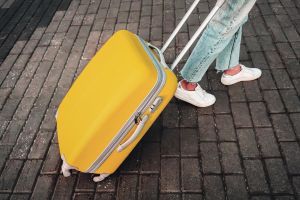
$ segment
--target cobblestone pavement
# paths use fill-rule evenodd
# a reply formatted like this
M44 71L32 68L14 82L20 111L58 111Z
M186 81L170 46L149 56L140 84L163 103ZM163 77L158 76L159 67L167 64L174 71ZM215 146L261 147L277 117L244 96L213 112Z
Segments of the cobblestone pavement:
M159 46L169 35L193 0L51 0L0 0L0 178L0 199L115 199L197 199L230 199L275 200L300 199L300 63L300 0L259 0L251 13L250 20L245 26L241 55L242 64L259 67L264 71L261 80L227 87L220 84L220 75L210 69L202 82L202 86L216 95L217 101L213 107L199 109L179 101L173 100L140 144L115 174L103 182L95 185L91 180L91 175L76 173L65 179L60 173L60 162L57 140L55 136L55 125L54 114L61 100L76 77L102 44L118 29L128 29ZM203 0L199 5L197 10L176 40L176 48L173 44L166 54L169 63L174 58L175 52L181 49L215 3L209 0Z

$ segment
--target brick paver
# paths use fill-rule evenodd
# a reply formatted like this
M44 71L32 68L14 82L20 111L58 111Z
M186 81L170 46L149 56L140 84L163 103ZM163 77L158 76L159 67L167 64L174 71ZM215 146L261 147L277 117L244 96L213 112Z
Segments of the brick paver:
M251 12L249 22L245 25L241 51L241 59L244 64L261 68L264 72L260 80L247 83L240 83L227 87L220 84L220 75L211 70L203 78L201 85L217 96L217 103L212 107L198 109L185 103L173 99L161 116L149 131L147 135L126 160L117 172L101 183L93 183L90 175L75 172L70 178L64 178L60 173L61 160L59 156L54 115L59 104L74 80L95 53L114 32L120 29L127 29L160 47L194 0L28 0L0 0L0 199L135 199L208 199L244 199L259 200L300 199L300 62L300 0L259 0ZM215 0L203 0L178 37L165 54L167 62L171 62L192 35L213 6Z

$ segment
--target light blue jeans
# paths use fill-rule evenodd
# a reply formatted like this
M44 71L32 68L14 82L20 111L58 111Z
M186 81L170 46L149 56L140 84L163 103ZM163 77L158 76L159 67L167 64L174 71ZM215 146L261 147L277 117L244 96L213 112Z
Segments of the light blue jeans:
M196 45L191 55L188 59L181 72L182 77L189 82L199 82L211 64L216 58L216 69L219 71L223 71L239 64L240 46L242 35L242 25L247 21L249 13L257 0L226 0L209 23Z

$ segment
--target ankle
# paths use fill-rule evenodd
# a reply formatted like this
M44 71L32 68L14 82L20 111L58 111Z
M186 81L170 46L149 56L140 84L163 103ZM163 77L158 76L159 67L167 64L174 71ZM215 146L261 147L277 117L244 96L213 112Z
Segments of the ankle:
M191 91L195 91L196 86L197 88L197 83L191 83L185 80L182 80L181 83L181 85L184 90Z
M224 71L225 74L227 75L231 75L232 76L238 74L241 70L241 65L239 64L240 65L236 65L236 66Z

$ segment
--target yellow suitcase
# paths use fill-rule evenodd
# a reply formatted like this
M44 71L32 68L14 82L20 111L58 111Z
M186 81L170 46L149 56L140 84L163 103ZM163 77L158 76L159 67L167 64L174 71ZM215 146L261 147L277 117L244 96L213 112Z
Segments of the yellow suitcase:
M62 101L57 111L57 129L58 139L61 157L63 161L62 170L64 176L69 176L71 168L82 172L99 174L99 176L94 177L94 181L100 181L115 171L138 143L174 95L177 85L177 81L176 77L170 68L166 65L161 51L129 31L123 30L114 34L97 53L84 69L72 86ZM199 1L196 0L164 46L163 51L165 50ZM175 61L171 68L173 69L194 41L190 41ZM197 34L200 34L206 24L202 24L199 28Z
M104 176L114 172L137 144L173 96L177 85L177 81L176 77L170 69L161 65L159 61L154 55L146 43L135 35L127 31L123 30L114 34L88 64L78 78L74 83L58 108L57 117L57 130L59 146L61 155L64 161L63 169L68 168L73 168L83 172L102 174Z

